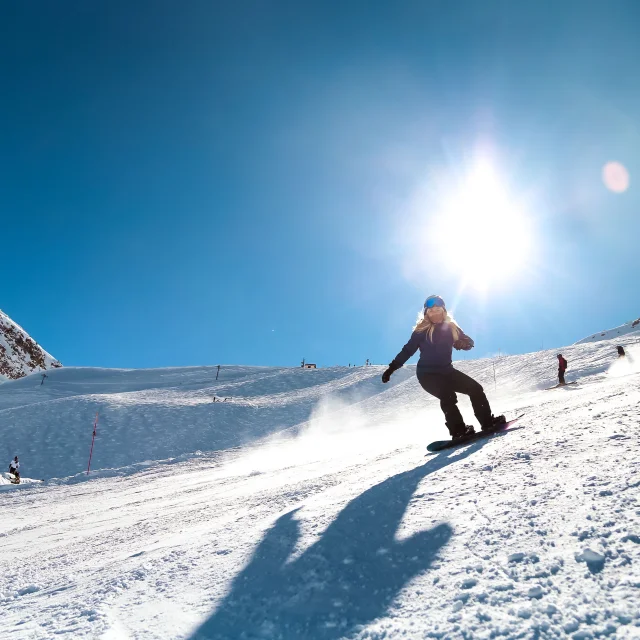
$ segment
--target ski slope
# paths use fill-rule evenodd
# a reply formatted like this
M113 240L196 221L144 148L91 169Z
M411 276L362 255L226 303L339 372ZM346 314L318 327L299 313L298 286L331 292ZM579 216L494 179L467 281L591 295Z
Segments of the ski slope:
M575 344L581 344L618 339L629 334L635 334L635 342L640 341L640 318L636 319L614 328L597 332L576 342Z
M438 405L418 387L412 366L396 372L387 386L380 383L381 367L307 370L222 366L217 382L215 367L143 370L56 369L41 387L38 375L0 384L0 447L7 463L17 452L24 476L46 482L0 488L0 570L7 579L0 589L0 638L369 638L640 638L640 383L633 335L561 349L569 363L567 378L580 384L554 390L557 350L455 364L483 383L496 413L527 413L516 429L460 448L425 456L426 443L447 436ZM100 416L90 476L85 474L95 412ZM631 359L615 360L614 344L625 344ZM472 422L467 399L461 401L463 414Z

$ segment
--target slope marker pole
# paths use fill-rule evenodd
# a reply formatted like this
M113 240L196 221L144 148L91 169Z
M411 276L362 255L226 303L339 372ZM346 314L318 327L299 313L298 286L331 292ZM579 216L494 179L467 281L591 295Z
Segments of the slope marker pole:
M96 415L94 423L93 431L92 440L89 459L87 471L88 475L90 471L90 466L91 462L95 439L98 420L98 412L96 412Z

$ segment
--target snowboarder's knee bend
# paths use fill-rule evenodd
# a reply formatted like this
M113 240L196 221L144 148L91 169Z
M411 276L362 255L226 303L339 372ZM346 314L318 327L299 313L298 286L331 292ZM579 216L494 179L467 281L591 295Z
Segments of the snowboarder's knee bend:
M457 405L458 401L457 395L454 393L443 394L440 398L440 403L442 410L446 413L448 409Z
M468 394L471 398L476 397L481 397L485 396L483 386L479 383L474 380L472 385L469 385Z

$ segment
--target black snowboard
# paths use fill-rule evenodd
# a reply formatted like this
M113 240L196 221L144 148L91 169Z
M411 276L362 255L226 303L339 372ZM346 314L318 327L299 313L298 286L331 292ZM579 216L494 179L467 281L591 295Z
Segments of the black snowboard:
M473 435L466 438L454 441L452 440L443 440L433 442L426 447L429 452L436 452L470 443L479 439L489 437L497 433L503 432L507 430L516 422L526 414L522 414L517 417L507 422L499 428L489 432L478 432Z

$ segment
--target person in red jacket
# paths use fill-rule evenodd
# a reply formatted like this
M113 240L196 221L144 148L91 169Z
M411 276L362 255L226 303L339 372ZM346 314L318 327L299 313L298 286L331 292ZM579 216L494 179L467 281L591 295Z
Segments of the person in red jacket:
M443 300L440 296L432 295L425 301L423 313L419 317L410 339L382 375L382 383L388 383L393 373L404 365L407 360L420 350L420 356L416 370L418 381L425 391L440 400L440 405L445 417L445 422L453 440L468 438L475 433L474 427L465 423L458 407L456 393L461 393L469 396L476 418L485 432L495 430L505 423L505 416L493 416L488 400L480 384L467 375L452 366L452 349L470 350L474 345L473 340L463 332L448 314Z
M564 376L565 372L567 368L567 363L566 359L560 354L557 355L559 365L558 372L559 385L564 385L566 384Z

